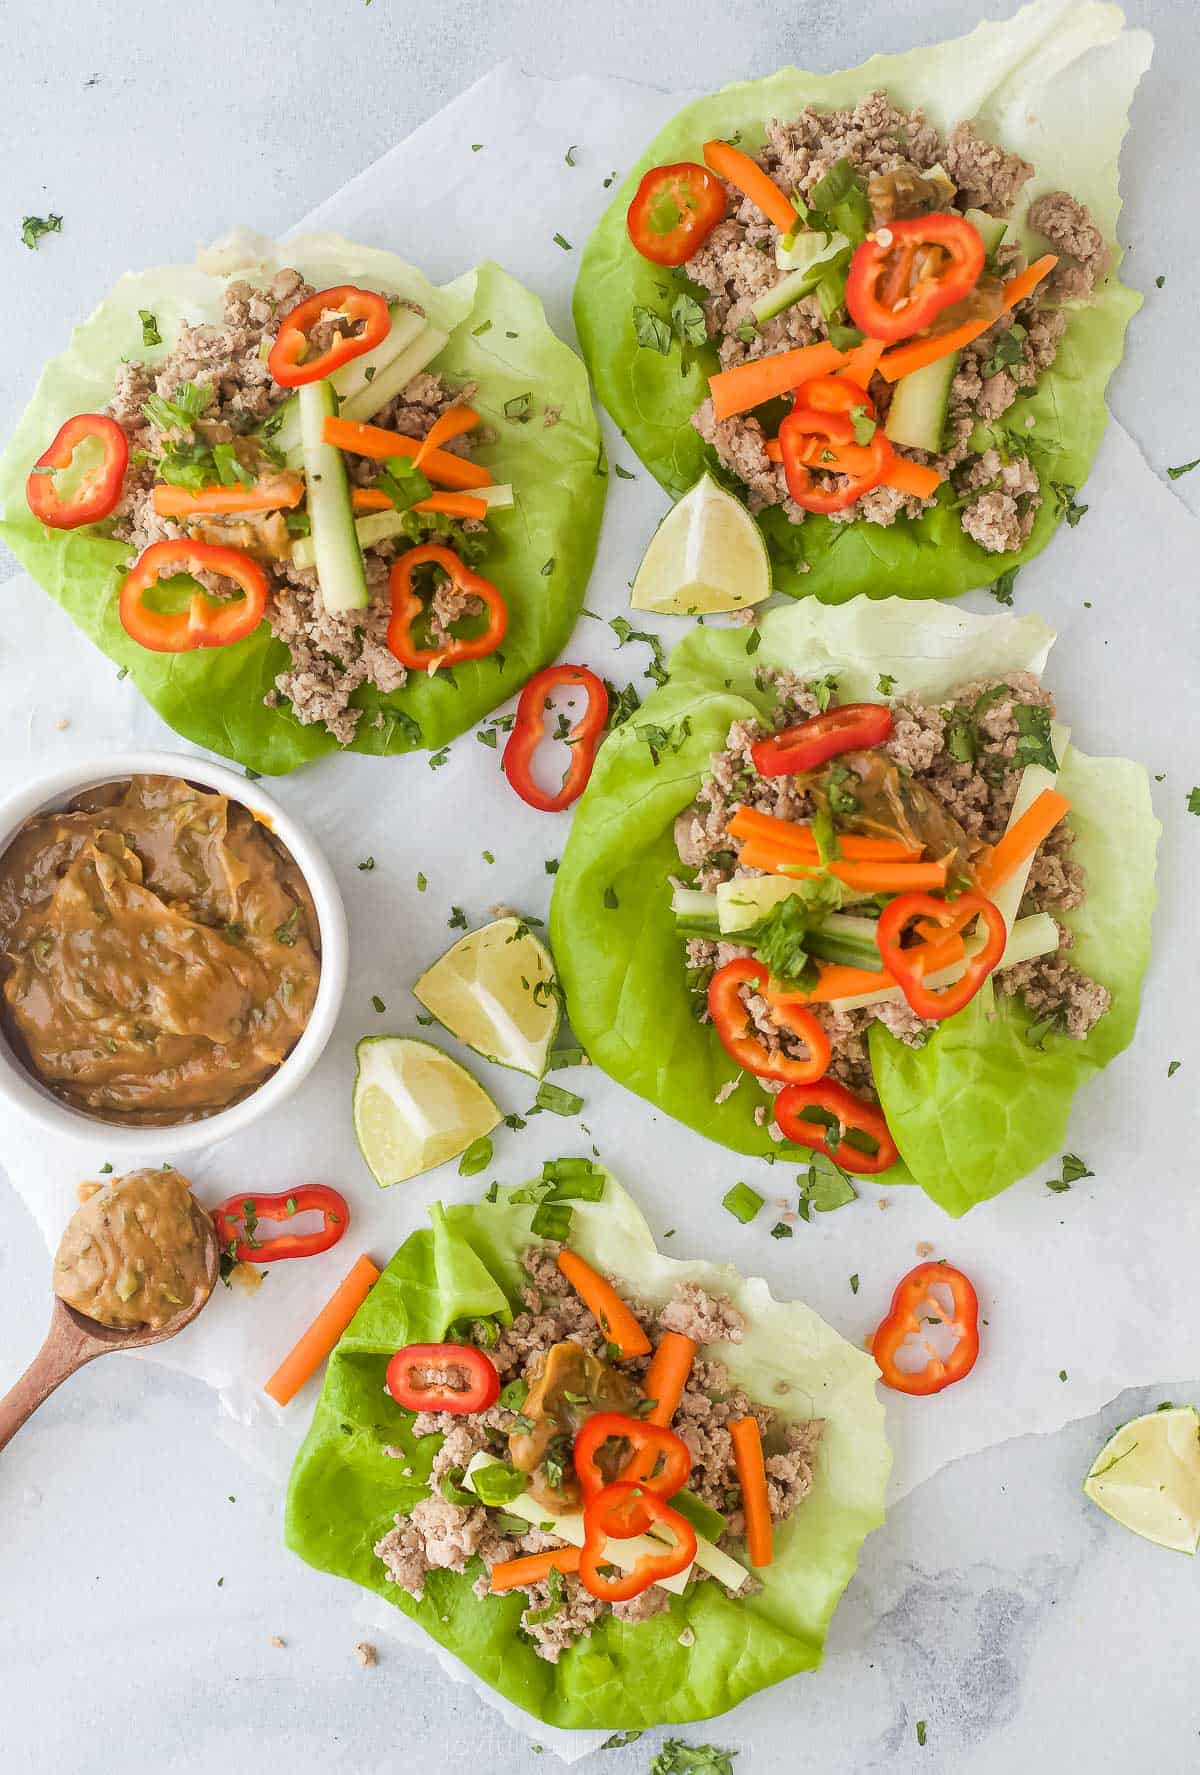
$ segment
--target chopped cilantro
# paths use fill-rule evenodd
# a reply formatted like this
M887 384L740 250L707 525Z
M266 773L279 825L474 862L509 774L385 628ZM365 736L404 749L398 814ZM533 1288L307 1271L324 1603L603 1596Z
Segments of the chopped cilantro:
M37 250L40 241L45 235L62 231L62 215L51 214L47 217L27 216L23 218L21 230L22 242L31 250Z
M371 855L357 863L357 869L361 872L370 872L374 870L376 866L374 857Z
M138 314L142 329L142 341L144 346L150 347L162 343L161 335L158 329L155 315L151 311L144 309L139 309Z
M467 916L462 908L452 905L450 915L448 919L448 927L452 929L461 929L466 930L468 926Z
M1178 1060L1171 1060L1168 1065L1167 1074L1168 1079L1174 1076L1176 1072L1180 1069L1182 1062Z
M1063 1193L1069 1190L1072 1184L1095 1175L1077 1155L1068 1153L1063 1155L1061 1163L1061 1176L1047 1180L1046 1187L1053 1193Z
M772 1227L770 1236L774 1239L791 1239L794 1235L794 1231L792 1226L783 1222L778 1222Z
M486 1134L472 1142L464 1151L459 1162L459 1174L463 1176L473 1176L490 1164L493 1157L494 1149L492 1140Z
M378 994L372 995L371 1002L376 1013L381 1014L386 1011L386 1004Z
M554 243L565 251L573 250L570 242L560 233L556 232L553 236Z
M611 885L604 890L603 903L606 910L616 910L619 906L619 901L615 891Z
M1012 607L1014 600L1013 596L1015 581L1020 568L1013 566L1003 572L992 585L990 589L994 598L1002 605Z
M1200 457L1187 463L1173 467L1168 467L1166 472L1170 479L1176 480L1196 469L1200 464Z
M926 1728L926 1723L924 1719L916 1721L916 1739L918 1746L925 1747L927 1739Z
M1200 815L1200 787L1194 786L1189 792L1187 799L1187 811L1194 815Z
M428 884L427 879L423 872L418 872L416 878L416 885L419 892L425 893Z
M617 478L631 481L636 479L636 475L618 463L614 463L614 471Z
M852 1294L858 1295L860 1280L858 1273L853 1273L849 1279L849 1283Z
M584 1106L584 1099L576 1094L565 1090L549 1081L543 1080L539 1085L535 1098L535 1107L563 1116L576 1115Z
M513 423L528 423L532 415L532 393L528 391L504 401L503 410L505 418Z

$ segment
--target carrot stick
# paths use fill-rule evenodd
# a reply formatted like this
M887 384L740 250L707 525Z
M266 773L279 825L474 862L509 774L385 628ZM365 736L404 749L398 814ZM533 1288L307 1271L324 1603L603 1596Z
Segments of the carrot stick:
M558 1267L580 1296L600 1325L608 1341L616 1345L622 1360L650 1353L651 1343L629 1308L606 1279L602 1277L575 1252L565 1247L558 1256Z
M753 1417L748 1416L733 1421L729 1426L741 1492L745 1520L747 1548L752 1565L758 1569L770 1565L773 1559L773 1532L759 1424Z
M1016 275L1004 285L1004 302L1007 309L1015 307L1017 303L1029 296L1058 263L1058 256L1054 254L1047 254L1035 261L1024 271Z
M351 495L352 510L357 514L373 513L393 509L393 501L383 490L375 488L354 488Z
M304 482L297 476L280 474L266 477L253 486L247 487L217 484L194 492L173 485L157 484L152 491L152 506L159 516L179 518L191 515L258 512L298 506L304 496Z
M355 454L383 461L400 454L416 459L420 449L420 441L386 429L355 421L329 417L323 421L323 441ZM430 480L456 489L469 489L490 484L491 476L485 468L448 452L438 450L429 453L422 465L422 470Z
M795 849L807 856L817 853L816 840L811 827L770 815L742 804L738 806L728 823L728 830L737 838L765 841L783 850ZM846 860L871 861L919 861L922 851L905 846L902 841L862 835L839 835L839 842Z
M547 1578L553 1568L562 1573L578 1572L582 1549L572 1546L561 1547L499 1563L492 1567L490 1575L490 1588L493 1593L501 1593L514 1589L527 1587Z
M754 160L739 149L726 141L712 140L704 144L703 152L705 161L712 171L735 186L785 235L796 229L798 217L794 206L770 177Z
M487 519L488 505L486 501L463 492L442 492L416 503L412 509L419 512L436 513L466 519Z
M822 867L816 859L784 852L754 840L742 844L739 860L747 866L778 874L793 875L800 879L825 867L829 874L847 886L868 893L901 893L945 888L946 866L943 862L918 862L875 860L838 860Z
M846 364L836 374L866 390L884 349L884 341L868 337L852 350Z
M690 1337L667 1330L662 1336L653 1356L643 1384L644 1396L655 1402L646 1415L646 1421L662 1427L669 1426L677 1410L694 1361L697 1345Z
M944 478L937 470L895 455L883 477L883 484L922 499L931 497Z
M362 1254L325 1305L265 1385L264 1391L279 1405L286 1406L333 1349L381 1274L368 1257Z
M820 976L816 986L807 989L792 987L778 989L768 988L769 1003L779 1005L821 1003L883 989L896 985L893 977L886 972L860 969L840 964L819 964Z
M1029 807L1005 833L977 872L979 890L985 894L990 894L1014 873L1017 867L1029 857L1070 810L1070 801L1055 789L1043 789Z
M846 355L826 340L750 361L713 375L709 383L716 419L723 420L762 404L771 399L791 392L807 379L833 372L846 361Z
M878 371L888 382L894 382L962 348L986 332L996 321L994 317L967 321L943 334L923 339L915 339L884 353L878 363Z
M480 424L479 415L466 405L454 405L442 414L435 422L420 444L415 460L416 466L420 467L424 460L441 445L464 434Z

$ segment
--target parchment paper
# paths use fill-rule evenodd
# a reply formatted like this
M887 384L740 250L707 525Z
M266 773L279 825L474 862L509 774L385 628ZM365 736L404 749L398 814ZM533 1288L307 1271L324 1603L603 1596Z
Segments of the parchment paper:
M677 1254L720 1252L782 1293L800 1295L852 1340L869 1334L923 1241L974 1276L985 1321L983 1353L971 1381L928 1401L888 1397L896 1498L952 1460L1018 1433L1054 1430L1133 1385L1195 1370L1200 1340L1200 1296L1193 1275L1200 1224L1193 1145L1200 1060L1194 883L1200 862L1200 821L1187 814L1186 793L1200 777L1194 697L1200 664L1199 525L1148 468L1131 438L1113 423L1083 496L1089 512L1019 576L1017 607L1041 612L1060 632L1046 676L1082 750L1130 754L1161 775L1154 798L1165 828L1155 948L1136 1045L1079 1097L1068 1144L1097 1175L1055 1195L1039 1174L953 1223L916 1191L862 1188L858 1203L772 1241L769 1214L742 1228L719 1205L738 1178L794 1207L794 1173L732 1156L660 1116L591 1069L553 1075L587 1099L581 1122L540 1114L519 1134L499 1128L492 1172L464 1182L453 1167L380 1192L358 1157L349 1116L356 1039L386 1030L452 1040L416 1025L410 982L449 943L452 902L481 923L498 902L544 918L551 884L543 862L560 854L568 817L533 813L503 783L498 754L464 735L436 773L422 755L390 761L334 757L269 787L321 840L344 890L351 930L351 975L344 1013L329 1050L298 1098L241 1139L206 1151L186 1167L203 1199L325 1180L350 1195L356 1220L342 1248L320 1263L275 1265L257 1294L225 1293L161 1359L222 1391L224 1429L251 1458L281 1474L310 1414L313 1385L280 1415L258 1387L361 1249L385 1261L437 1197L462 1200L496 1176L510 1182L533 1174L544 1157L599 1148ZM403 252L439 281L491 256L544 295L551 322L570 339L569 301L579 248L609 197L603 181L687 99L611 80L536 81L505 64L301 222ZM37 683L31 706L10 695L0 707L0 787L7 791L55 763L148 744L186 750L32 583L19 578L7 592L3 661L8 683ZM627 612L627 587L665 498L610 428L609 455L636 478L611 477L599 561L569 656L646 690L644 645L617 646L606 619ZM78 1184L107 1160L103 1134L79 1147L10 1117L3 1136L3 1166L54 1248ZM529 1109L533 1083L464 1055L505 1112ZM672 640L684 623L636 619Z

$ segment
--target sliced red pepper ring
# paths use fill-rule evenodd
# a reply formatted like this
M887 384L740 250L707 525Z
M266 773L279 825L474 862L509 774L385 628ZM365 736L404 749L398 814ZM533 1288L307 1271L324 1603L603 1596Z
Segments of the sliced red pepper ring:
M501 1388L498 1371L486 1353L472 1346L452 1343L408 1345L397 1351L389 1361L385 1379L386 1388L396 1403L413 1412L442 1411L457 1415L480 1414L496 1402Z
M610 1483L596 1460L601 1450L610 1441L628 1444L630 1452L625 1459L625 1472L645 1489L669 1498L685 1486L691 1467L690 1452L679 1436L666 1427L613 1411L593 1413L577 1433L573 1447L573 1462L586 1501L598 1494Z
M1007 928L1001 911L982 894L972 889L949 902L924 893L903 893L887 904L877 924L876 941L884 968L900 986L911 1009L924 1020L939 1021L954 1015L969 1003L1001 959L1007 942ZM943 930L956 931L976 915L983 920L987 934L981 947L973 952L967 948L964 973L958 982L941 989L930 988L923 977L929 972L929 946L925 944L901 948L902 939L911 925L926 919Z
M390 574L391 614L387 632L387 644L394 657L409 669L433 672L444 665L479 659L494 653L501 644L507 631L508 611L498 587L466 566L459 556L443 545L430 544L408 551L396 560ZM447 575L455 591L481 599L488 617L485 631L471 638L448 637L441 646L420 647L411 632L426 606L412 585L415 570L431 563Z
M642 256L655 263L668 266L680 266L697 251L714 227L725 217L726 199L723 185L716 175L697 163L687 162L653 167L643 176L627 213L627 230L633 245Z
M55 529L70 529L102 520L111 513L119 501L128 460L128 444L124 433L110 416L85 412L65 421L26 479L26 497L30 511L43 523ZM100 463L82 474L77 486L64 497L55 482L55 472L69 470L77 450L90 441L100 444L103 454Z
M971 223L958 214L937 213L891 222L875 231L856 249L848 273L844 299L852 321L869 337L889 342L902 340L928 328L942 310L963 299L973 290L985 267L986 253L981 236Z
M880 1108L863 1100L835 1080L826 1079L811 1085L790 1085L775 1099L775 1120L786 1140L830 1157L842 1169L856 1175L877 1175L887 1170L898 1159L898 1150ZM838 1122L837 1142L830 1144L831 1127L823 1120L809 1119L805 1113L817 1109ZM864 1151L846 1137L855 1131L875 1143L875 1152Z
M350 1208L344 1197L330 1186L306 1185L293 1190L271 1194L244 1193L232 1196L211 1211L221 1249L240 1262L262 1264L316 1255L332 1248L343 1238L350 1221ZM312 1210L322 1212L322 1228L307 1234L281 1234L266 1241L255 1237L260 1222L282 1223Z
M750 1033L751 1016L739 989L751 985L757 992L767 996L770 975L765 964L747 956L729 961L713 975L708 988L708 1009L717 1033L728 1054L745 1070L759 1077L799 1084L814 1082L826 1073L831 1057L830 1040L815 1014L796 1004L774 1003L771 1008L772 1019L779 1027L801 1038L808 1051L805 1059L793 1058L781 1050L771 1053L760 1036Z
M646 1484L618 1481L603 1488L588 1501L584 1511L584 1545L578 1575L586 1590L600 1600L614 1603L630 1600L644 1592L650 1585L683 1572L694 1561L697 1550L697 1535L689 1522ZM630 1571L616 1571L604 1557L607 1540L626 1540L646 1533L651 1527L669 1530L673 1545L663 1544L661 1553L644 1553Z
M817 770L836 756L849 751L867 750L883 745L893 732L893 713L887 704L853 703L840 705L751 745L753 765L761 776L775 777Z
M246 637L256 629L264 614L268 595L268 581L263 567L245 552L220 545L200 543L182 537L151 544L136 561L121 587L118 616L130 637L151 651L174 653L227 645ZM218 602L197 588L186 610L170 612L152 610L144 602L145 595L158 581L177 573L207 571L232 580L245 596Z
M608 715L608 694L603 682L587 668L564 664L543 669L527 682L520 696L513 728L505 747L501 763L511 785L526 803L540 811L559 812L571 805L582 793L590 777ZM533 758L544 735L547 699L552 691L564 688L584 689L588 700L583 714L567 736L571 751L571 763L558 791L545 792L534 781L531 768Z
M826 411L796 406L781 422L778 440L789 495L802 509L822 514L845 509L864 493L881 483L895 455L882 429L877 429L866 446L855 443L853 422L848 412ZM843 474L839 484L821 483L814 478L814 469Z
M345 363L369 352L386 338L392 324L386 300L376 293L349 284L319 291L292 309L281 323L267 361L272 378L282 387L295 387L323 379ZM336 328L329 344L314 352L310 337L311 331L322 319L334 316L345 317L347 331ZM354 325L362 325L357 334L348 331Z
M886 1386L914 1396L929 1396L964 1378L972 1370L979 1353L978 1297L972 1283L961 1271L944 1262L925 1262L912 1269L896 1286L888 1312L875 1333L871 1348ZM926 1337L924 1341L928 1360L925 1367L914 1371L899 1367L898 1354L910 1337L921 1337L924 1322L931 1318L939 1320L958 1337L949 1355L942 1357ZM942 1285L950 1294L953 1310L948 1314L942 1302L932 1290Z

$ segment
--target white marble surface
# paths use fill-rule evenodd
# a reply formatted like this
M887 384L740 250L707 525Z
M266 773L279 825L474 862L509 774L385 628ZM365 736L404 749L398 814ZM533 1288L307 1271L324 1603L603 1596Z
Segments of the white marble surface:
M985 7L870 0L859 6L738 4L736 33L716 0L662 0L652 13L625 0L604 7L459 5L444 17L417 15L394 0L326 7L213 0L202 10L110 0L59 7L9 0L0 10L0 64L5 70L5 203L0 208L0 279L7 322L0 364L0 430L8 430L45 354L126 266L185 257L234 218L279 232L504 55L548 77L586 69L682 87L762 72L787 60L828 68L960 30ZM247 1771L269 1756L297 1771L423 1769L526 1775L543 1761L462 1690L383 1643L378 1670L357 1668L349 1591L284 1555L279 1544L280 1501L214 1438L214 1399L199 1385L117 1359L95 1366L45 1407L0 1465L0 1772ZM739 1714L735 1732L687 1732L739 1747L738 1773L779 1769L981 1771L1025 1765L1176 1772L1196 1767L1197 1719L1187 1656L1194 1567L1118 1532L1082 1502L1077 1482L1108 1428L1148 1402L1200 1396L1200 1381L1183 1380L1116 1401L1101 1417L956 1464L903 1502L871 1544L832 1629L824 1672L759 1697ZM1157 465L1189 459L1200 447L1182 365L1192 365L1193 218L1170 169L1196 164L1194 11L1188 0L1145 0L1130 16L1155 30L1159 53L1139 95L1124 165L1129 278L1148 294L1112 404ZM0 1387L29 1359L43 1332L46 1260L33 1224L0 1180ZM22 212L61 210L66 231L33 256L18 241ZM10 697L28 694L17 654L0 636L0 674ZM656 1735L593 1766L643 1771ZM1200 472L1175 490L1200 511Z

